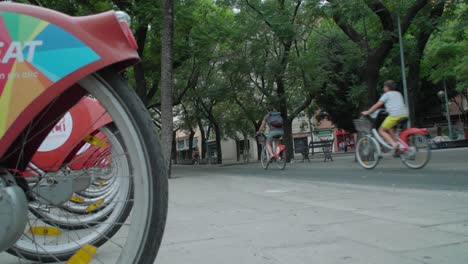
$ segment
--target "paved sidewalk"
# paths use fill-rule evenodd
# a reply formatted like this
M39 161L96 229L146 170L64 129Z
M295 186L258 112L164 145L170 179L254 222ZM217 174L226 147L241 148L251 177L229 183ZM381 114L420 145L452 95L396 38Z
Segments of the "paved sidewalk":
M222 167L214 166L175 166L173 170L174 178L170 180L170 200L168 221L164 240L156 264L167 264L345 264L468 264L468 216L467 165L466 160L468 149L452 151L438 151L429 165L423 170L408 170L399 161L388 158L376 169L371 171L364 170L352 161L353 157L340 157L335 162L325 163L318 160L290 165L283 171L273 168L265 171L257 164ZM116 252L105 247L98 250L98 254L103 263L113 263L107 260ZM32 262L19 262L5 253L0 253L0 264L28 263Z
M326 183L286 179L271 179L251 177L239 177L221 174L197 175L193 168L174 168L177 178L170 180L170 211L164 241L157 263L170 264L177 263L232 264L245 263L321 264L334 263L378 264L411 263L468 263L468 192L418 190Z

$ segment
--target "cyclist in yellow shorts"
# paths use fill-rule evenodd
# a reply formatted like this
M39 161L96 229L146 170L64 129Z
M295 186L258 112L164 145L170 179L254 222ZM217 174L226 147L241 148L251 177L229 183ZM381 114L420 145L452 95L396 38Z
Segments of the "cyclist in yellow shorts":
M404 118L408 118L408 110L404 102L403 97L400 92L396 91L397 85L395 81L391 80L387 80L384 84L384 93L376 104L375 104L368 110L361 113L364 115L368 115L372 113L383 106L385 106L386 110L389 114L384 121L380 127L379 132L384 139L391 145L397 153L399 146L397 142L395 141L394 130L393 128L397 125L398 121Z

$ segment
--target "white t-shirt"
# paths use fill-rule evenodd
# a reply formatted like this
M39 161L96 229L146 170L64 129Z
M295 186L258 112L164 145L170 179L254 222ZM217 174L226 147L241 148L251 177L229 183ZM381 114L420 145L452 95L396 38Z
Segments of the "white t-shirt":
M404 102L403 97L400 92L394 91L391 91L384 93L379 100L380 101L384 102L385 107L390 116L397 116L408 115L408 110Z

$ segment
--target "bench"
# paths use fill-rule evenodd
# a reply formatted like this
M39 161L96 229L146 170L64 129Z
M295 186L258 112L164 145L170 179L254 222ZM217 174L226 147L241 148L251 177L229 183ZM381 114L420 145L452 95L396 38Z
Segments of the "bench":
M334 139L329 139L331 140L327 140L315 141L317 142L312 141L309 143L309 147L311 155L313 155L316 153L323 153L324 155L324 162L328 161L326 160L334 161L332 155L332 151L333 147ZM321 151L315 151L316 147L317 148L321 149ZM303 157L309 159L307 154L307 157Z

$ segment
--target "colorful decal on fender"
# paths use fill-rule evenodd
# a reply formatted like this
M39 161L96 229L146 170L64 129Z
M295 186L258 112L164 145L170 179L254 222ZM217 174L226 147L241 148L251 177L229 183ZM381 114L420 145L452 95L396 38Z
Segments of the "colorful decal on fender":
M31 16L8 12L0 12L0 140L7 130L23 111L32 102L50 86L74 71L100 59L94 51L81 41L58 26Z

